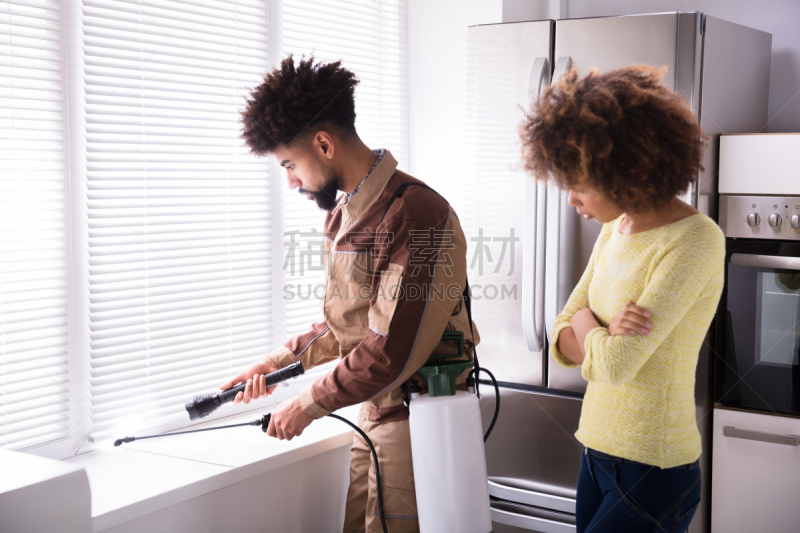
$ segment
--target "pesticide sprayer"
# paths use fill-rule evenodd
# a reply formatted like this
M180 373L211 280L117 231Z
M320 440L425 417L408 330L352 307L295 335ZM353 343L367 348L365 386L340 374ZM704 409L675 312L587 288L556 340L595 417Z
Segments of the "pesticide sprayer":
M464 337L462 332L446 332L441 339L458 343L458 353L432 356L418 372L427 380L428 393L422 395L416 380L411 382L409 391L410 430L417 505L421 533L440 531L457 531L461 533L488 533L492 532L485 456L483 443L492 431L499 412L499 388L492 373L478 366L477 361L447 360L461 357L464 352ZM242 383L227 390L196 396L184 405L192 421L202 419L224 404L232 401L240 391L244 391L246 383ZM477 374L488 373L496 393L495 413L486 434L482 435ZM272 414L268 413L258 419L244 423L140 437L129 436L115 440L115 447L138 440L256 425L266 434ZM360 434L370 448L375 467L378 506L383 532L387 533L378 456L371 440L356 424L336 414L328 415L347 424ZM304 373L302 363L296 363L265 376L266 386L270 387ZM468 368L473 368L467 380L469 391L456 390L456 378Z

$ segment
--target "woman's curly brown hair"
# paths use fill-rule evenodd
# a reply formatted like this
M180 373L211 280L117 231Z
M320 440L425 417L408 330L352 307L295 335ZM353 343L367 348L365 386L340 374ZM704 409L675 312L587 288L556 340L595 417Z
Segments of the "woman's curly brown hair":
M689 187L702 169L701 160L706 138L683 97L663 86L660 82L666 70L642 65L636 65L601 74L596 69L580 80L574 67L543 94L521 127L523 167L539 179L553 179L561 188L586 187L596 190L622 210L632 212L661 207Z
M354 88L359 82L354 73L342 67L340 61L314 64L314 58L302 59L295 65L291 55L282 60L280 67L266 74L263 83L250 92L250 98L246 98L246 107L241 114L243 127L242 136L253 154L262 155L273 153L279 146L286 146L314 130L319 125L331 126L346 135L355 134L355 119Z

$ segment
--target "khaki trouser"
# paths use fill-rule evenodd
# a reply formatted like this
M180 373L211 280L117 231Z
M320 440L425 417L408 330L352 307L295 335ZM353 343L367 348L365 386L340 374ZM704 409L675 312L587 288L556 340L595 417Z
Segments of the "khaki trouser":
M419 532L408 419L381 423L370 421L370 402L363 402L358 419L358 425L372 441L379 459L382 492L387 528L391 533L408 533ZM344 532L382 533L377 500L377 487L372 456L368 445L359 434L355 433L353 445L351 451L350 484L347 497L344 526Z

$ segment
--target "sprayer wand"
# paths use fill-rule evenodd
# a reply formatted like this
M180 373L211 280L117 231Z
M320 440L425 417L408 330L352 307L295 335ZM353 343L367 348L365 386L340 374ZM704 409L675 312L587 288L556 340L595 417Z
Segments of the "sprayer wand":
M191 433L218 430L229 428L248 426L261 426L262 431L266 433L269 425L271 414L267 413L260 418L250 422L207 428L177 432L155 435L136 437L128 436L118 439L114 442L114 446L119 446L124 443L129 443L138 440L163 437Z

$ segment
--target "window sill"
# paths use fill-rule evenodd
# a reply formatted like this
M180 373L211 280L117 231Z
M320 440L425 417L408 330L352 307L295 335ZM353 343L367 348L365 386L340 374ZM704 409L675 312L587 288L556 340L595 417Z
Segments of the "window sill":
M94 451L76 456L64 461L87 470L91 490L93 531L102 531L130 521L139 519L157 511L309 458L352 443L353 430L342 422L323 417L311 424L302 435L287 442L267 437L258 427L244 427L197 434L179 435L169 438L137 441L114 448L112 442ZM259 417L256 412L248 412L194 426L198 428L246 422ZM337 413L355 422L360 406L352 406Z

